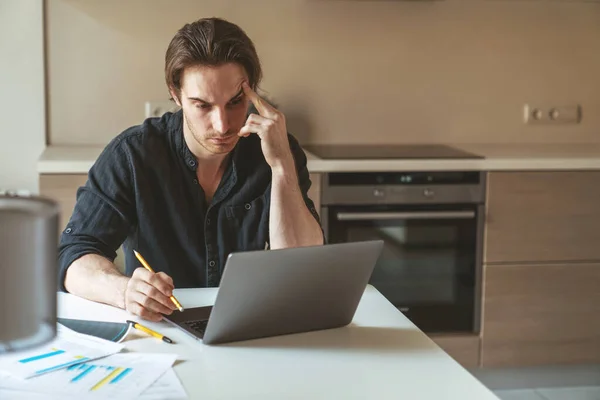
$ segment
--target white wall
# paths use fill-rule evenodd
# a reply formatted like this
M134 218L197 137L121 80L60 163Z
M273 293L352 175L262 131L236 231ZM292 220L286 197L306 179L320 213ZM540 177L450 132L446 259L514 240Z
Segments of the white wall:
M45 145L45 107L43 29L43 0L0 0L0 189L23 190L38 194L38 176L36 172L36 162Z

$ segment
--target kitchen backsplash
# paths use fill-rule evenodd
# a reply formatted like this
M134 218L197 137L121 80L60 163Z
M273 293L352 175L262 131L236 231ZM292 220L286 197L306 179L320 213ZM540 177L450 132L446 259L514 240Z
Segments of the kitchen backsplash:
M47 2L49 117L49 133L51 144L104 144L121 131L144 120L144 101L168 99L163 74L165 49L174 33L185 23L206 16L220 16L239 24L255 42L264 67L263 91L286 113L289 129L304 143L369 143L570 142L600 142L600 39L600 2L450 0L439 2L346 2L318 0L260 1L190 0L168 1L126 0L55 0ZM523 105L528 102L560 105L578 103L584 108L580 125L530 126L523 124Z

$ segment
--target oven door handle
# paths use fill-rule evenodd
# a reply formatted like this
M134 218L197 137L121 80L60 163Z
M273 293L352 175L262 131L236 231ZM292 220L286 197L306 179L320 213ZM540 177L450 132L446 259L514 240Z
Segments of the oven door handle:
M475 211L412 211L410 212L338 212L336 215L337 220L342 221L353 221L376 220L405 219L407 220L424 219L470 219L475 218Z

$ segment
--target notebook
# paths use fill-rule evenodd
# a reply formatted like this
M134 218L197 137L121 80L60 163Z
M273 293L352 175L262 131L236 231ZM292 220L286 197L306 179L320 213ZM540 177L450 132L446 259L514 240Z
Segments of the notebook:
M77 332L97 337L117 343L119 343L124 340L127 335L132 328L130 324L127 323L84 320L61 318L57 318L58 323Z

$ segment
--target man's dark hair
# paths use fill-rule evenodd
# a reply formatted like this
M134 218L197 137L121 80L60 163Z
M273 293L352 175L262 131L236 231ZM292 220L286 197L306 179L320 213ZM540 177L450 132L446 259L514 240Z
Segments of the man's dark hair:
M185 68L198 65L209 66L219 66L229 63L236 63L242 66L248 75L250 88L256 89L262 78L262 70L258 56L252 41L239 26L219 18L204 18L185 25L178 31L171 41L166 52L165 61L165 77L168 88L179 98L181 89L181 77Z

